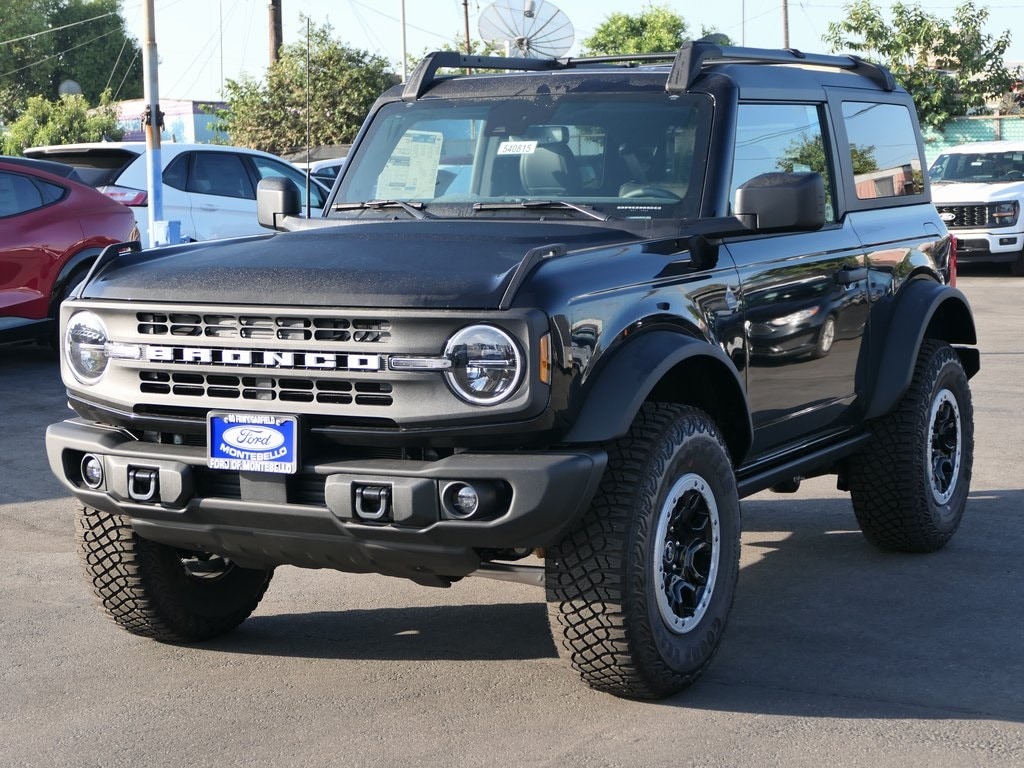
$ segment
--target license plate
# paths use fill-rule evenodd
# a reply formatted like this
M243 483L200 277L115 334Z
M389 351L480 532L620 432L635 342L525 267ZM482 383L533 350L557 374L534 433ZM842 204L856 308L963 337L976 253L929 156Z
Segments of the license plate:
M207 463L210 468L239 471L289 474L296 473L298 468L297 417L268 414L212 412L208 418L208 452Z

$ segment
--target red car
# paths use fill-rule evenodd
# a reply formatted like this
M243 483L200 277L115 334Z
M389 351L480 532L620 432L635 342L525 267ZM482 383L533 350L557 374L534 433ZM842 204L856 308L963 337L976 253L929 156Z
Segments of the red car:
M125 206L111 200L91 187L76 181L74 168L50 162L0 156L0 342L37 338L44 339L51 337L61 302L84 276L95 259L107 245L138 239L139 235L132 212Z

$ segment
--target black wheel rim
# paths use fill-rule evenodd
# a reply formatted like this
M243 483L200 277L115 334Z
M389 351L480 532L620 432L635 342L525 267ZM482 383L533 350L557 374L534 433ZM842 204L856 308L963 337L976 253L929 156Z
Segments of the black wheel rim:
M659 612L665 625L675 634L685 634L698 626L707 610L714 592L720 561L720 520L715 499L707 483L697 474L686 474L678 480L667 495L658 516L652 559L655 591Z
M928 435L928 481L934 499L939 506L947 504L956 490L960 467L962 434L959 408L955 396L948 389L943 389L936 396L931 407Z

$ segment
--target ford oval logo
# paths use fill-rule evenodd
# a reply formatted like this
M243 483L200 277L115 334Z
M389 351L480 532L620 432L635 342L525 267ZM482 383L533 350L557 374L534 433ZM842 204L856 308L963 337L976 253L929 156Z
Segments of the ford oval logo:
M956 216L955 213L946 211L948 212L940 212L939 216L942 221L948 223L955 221Z
M257 425L240 425L226 429L223 433L222 438L224 442L236 448L249 451L268 451L279 447L285 443L285 435L280 431L272 427Z

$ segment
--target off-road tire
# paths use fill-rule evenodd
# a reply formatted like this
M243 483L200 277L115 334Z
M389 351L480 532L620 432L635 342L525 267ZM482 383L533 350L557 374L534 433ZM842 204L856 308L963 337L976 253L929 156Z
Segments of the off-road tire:
M973 411L967 378L956 352L946 343L928 339L922 344L909 390L891 413L872 422L873 439L868 448L850 459L849 484L854 510L864 536L879 549L910 552L932 552L946 545L959 526L967 500L973 464Z
M135 634L166 642L183 643L197 642L225 634L245 620L257 606L271 580L273 571L245 569L220 559L205 560L192 553L141 538L132 529L127 518L86 507L78 512L76 530L81 558L94 592L108 616L121 627ZM186 563L205 563L218 564L219 569L205 579L186 569Z
M626 436L606 446L610 461L591 507L558 545L547 549L545 557L546 595L550 625L559 652L591 687L623 697L648 699L666 697L692 684L712 660L725 628L738 576L740 540L740 510L732 464L714 422L701 411L690 407L648 403L642 408ZM690 587L697 587L687 605L673 601ZM663 582L663 567L667 562L677 575ZM689 560L696 564L694 570L677 569Z

